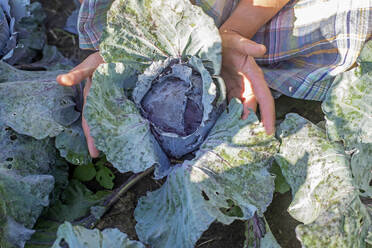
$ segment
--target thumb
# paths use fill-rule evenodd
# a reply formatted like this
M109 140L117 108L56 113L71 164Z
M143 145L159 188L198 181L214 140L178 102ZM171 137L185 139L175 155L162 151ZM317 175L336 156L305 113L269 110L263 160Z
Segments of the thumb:
M77 84L89 77L93 74L96 69L100 64L104 63L103 59L99 53L100 52L95 52L97 53L92 54L85 59L84 61L69 72L65 74L58 75L56 80L60 85L67 86L72 86Z
M251 40L246 38L235 32L230 31L230 32L221 33L222 42L223 44L223 48L226 48L235 50L240 53L248 56L257 57L262 57L266 52L266 47Z

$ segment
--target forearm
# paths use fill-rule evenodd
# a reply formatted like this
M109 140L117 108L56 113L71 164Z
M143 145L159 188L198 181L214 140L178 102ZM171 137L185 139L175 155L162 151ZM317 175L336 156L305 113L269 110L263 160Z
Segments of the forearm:
M229 31L234 31L247 38L252 38L257 31L262 26L280 11L279 10L290 0L241 0L235 10L225 23L220 27L220 32Z

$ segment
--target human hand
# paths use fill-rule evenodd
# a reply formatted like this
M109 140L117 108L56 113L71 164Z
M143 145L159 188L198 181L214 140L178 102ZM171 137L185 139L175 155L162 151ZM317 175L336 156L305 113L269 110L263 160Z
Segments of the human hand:
M83 94L84 98L84 104L85 106L87 96L89 92L92 83L91 79L92 75L96 69L100 64L104 63L103 59L97 51L96 53L92 54L86 58L83 62L74 68L69 72L65 74L58 75L56 80L60 85L67 86L72 86L80 83L84 80L87 80L85 85ZM99 156L99 152L95 146L93 138L90 134L90 130L88 125L83 114L82 117L82 126L86 139L90 155L93 159Z
M255 62L254 57L260 57L264 55L266 51L265 46L256 43L242 36L237 32L225 29L224 29L223 25L220 29L220 33L222 40L222 68L221 75L226 83L228 100L234 97L241 99L243 106L242 120L248 117L250 109L256 111L258 102L262 121L267 134L273 134L275 130L275 109L274 100L264 78L264 75L261 69Z

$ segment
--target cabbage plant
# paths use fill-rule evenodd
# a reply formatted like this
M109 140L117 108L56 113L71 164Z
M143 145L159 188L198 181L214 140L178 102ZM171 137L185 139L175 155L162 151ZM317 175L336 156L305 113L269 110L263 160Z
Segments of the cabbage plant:
M135 212L137 234L142 242L155 247L193 247L203 232L216 220L228 224L237 219L247 220L256 215L262 216L272 199L274 188L274 178L268 170L279 145L273 136L268 136L253 112L247 120L241 120L242 104L234 98L226 111L226 89L223 81L219 76L221 65L221 42L218 30L213 21L198 7L185 0L115 0L107 14L107 25L101 38L100 51L107 64L102 65L96 70L85 107L85 115L97 147L120 172L140 172L155 165L155 178L167 177L165 184L159 189L140 199ZM277 243L263 232L262 237L266 237L268 243Z

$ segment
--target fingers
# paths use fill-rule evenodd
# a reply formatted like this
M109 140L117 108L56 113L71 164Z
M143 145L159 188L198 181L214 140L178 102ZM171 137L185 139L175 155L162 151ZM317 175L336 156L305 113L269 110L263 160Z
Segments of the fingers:
M266 52L266 47L242 36L237 33L233 32L227 32L221 34L222 42L224 50L225 49L230 49L235 50L240 53L246 55L254 57L259 57L263 56Z
M90 130L86 120L83 116L82 118L82 126L86 139L89 153L92 158L96 158L99 156L99 152L95 146L93 137L90 134Z
M104 63L103 59L99 53L100 52L95 52L97 53L92 54L85 59L82 63L77 66L68 73L66 74L58 75L56 80L60 85L67 86L72 86L79 83L87 78L92 76L92 75L96 69L100 64Z
M82 126L86 139L89 153L92 158L96 158L99 156L99 152L95 146L93 137L90 134L90 129L86 120L84 117L84 110L83 108L82 122ZM88 78L85 85L83 94L84 98L84 105L85 107L87 97L92 84L92 80Z
M247 82L250 86L254 96L257 101L259 105L261 116L261 120L264 126L267 133L269 134L273 134L275 130L275 107L274 100L268 87L263 74L261 70L252 57L250 57L249 60L250 67L243 73L246 76Z
M255 113L257 108L257 103L256 98L253 91L251 84L247 78L246 76L241 74L243 88L242 99L243 109L243 113L241 118L244 120L249 116L251 110L253 110Z

